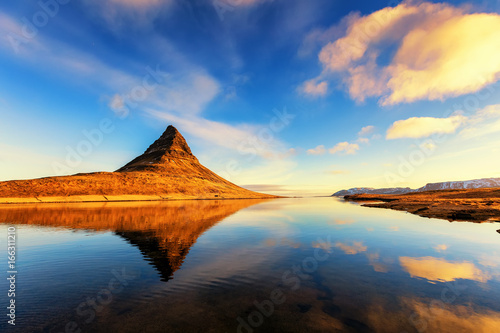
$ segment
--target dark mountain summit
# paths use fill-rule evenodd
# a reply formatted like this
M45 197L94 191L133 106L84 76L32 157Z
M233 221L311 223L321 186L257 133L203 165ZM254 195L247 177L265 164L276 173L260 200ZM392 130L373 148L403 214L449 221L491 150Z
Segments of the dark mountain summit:
M161 136L161 137L152 144L149 147L145 152L121 168L116 171L120 172L137 171L146 169L152 166L158 166L167 163L172 159L187 159L199 163L196 157L192 154L191 150L183 136L180 133L174 126L170 125Z

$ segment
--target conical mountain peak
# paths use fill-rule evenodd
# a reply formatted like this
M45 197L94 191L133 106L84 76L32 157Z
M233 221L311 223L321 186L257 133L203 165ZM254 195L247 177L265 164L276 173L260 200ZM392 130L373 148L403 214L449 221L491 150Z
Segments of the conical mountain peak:
M58 202L75 202L145 200L185 199L245 198L268 198L273 196L258 193L242 188L221 177L202 165L192 153L186 141L176 128L172 126L168 126L164 133L140 155L115 172L100 172L58 177L49 177L37 179L0 182L0 202Z
M116 171L120 172L139 171L153 168L161 166L165 166L175 160L187 160L198 163L198 161L191 151L185 139L175 127L171 125L169 125L162 135L142 154L121 168Z
M146 150L144 154L148 154L153 153L158 151L162 151L168 154L186 155L193 155L185 139L175 127L171 125L169 125L162 135Z

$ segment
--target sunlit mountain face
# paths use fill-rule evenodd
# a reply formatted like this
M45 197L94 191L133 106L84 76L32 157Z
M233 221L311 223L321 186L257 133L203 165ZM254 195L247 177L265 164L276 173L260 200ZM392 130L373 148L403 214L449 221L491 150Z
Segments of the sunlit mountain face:
M497 302L500 273L496 258L500 253L498 225L494 223L449 222L444 220L429 219L401 212L363 207L337 198L312 198L304 199L189 201L134 203L55 204L4 206L0 209L1 227L16 226L19 237L18 253L23 256L18 268L26 278L19 297L23 305L19 315L28 331L61 329L67 322L73 322L83 331L195 331L208 328L214 331L245 331L244 327L260 331L324 332L334 329L350 332L382 332L421 331L458 332L462 331L493 332L500 323L500 309ZM49 308L45 307L49 299L58 300ZM105 298L112 282L111 299Z

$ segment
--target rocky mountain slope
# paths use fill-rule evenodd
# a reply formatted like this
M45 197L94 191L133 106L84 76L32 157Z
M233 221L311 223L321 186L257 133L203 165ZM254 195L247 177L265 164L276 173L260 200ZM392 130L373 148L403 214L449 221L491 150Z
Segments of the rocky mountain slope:
M192 153L184 138L174 126L169 126L159 139L154 142L145 152L115 172L103 172L80 174L70 176L50 177L37 179L0 182L0 203L17 202L57 202L147 200L180 199L237 198L268 198L273 196L262 194L244 189L224 179L203 166Z
M360 194L403 194L415 192L419 192L440 190L461 189L470 189L491 188L500 187L500 178L487 178L483 179L480 179L464 181L452 181L436 183L429 183L424 186L417 189L405 188L383 188L379 189L369 188L352 188L348 190L342 190L335 193L331 196L342 196Z

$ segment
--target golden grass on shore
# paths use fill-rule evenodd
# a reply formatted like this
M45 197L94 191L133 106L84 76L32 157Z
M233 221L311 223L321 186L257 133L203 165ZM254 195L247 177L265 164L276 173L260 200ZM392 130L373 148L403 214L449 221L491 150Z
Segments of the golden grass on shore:
M384 208L405 211L424 217L445 219L451 221L462 221L485 222L500 221L500 188L483 188L481 189L464 189L417 192L399 195L361 194L344 196L345 200L356 201L382 201L380 202L371 202L363 204L363 206L370 207Z

